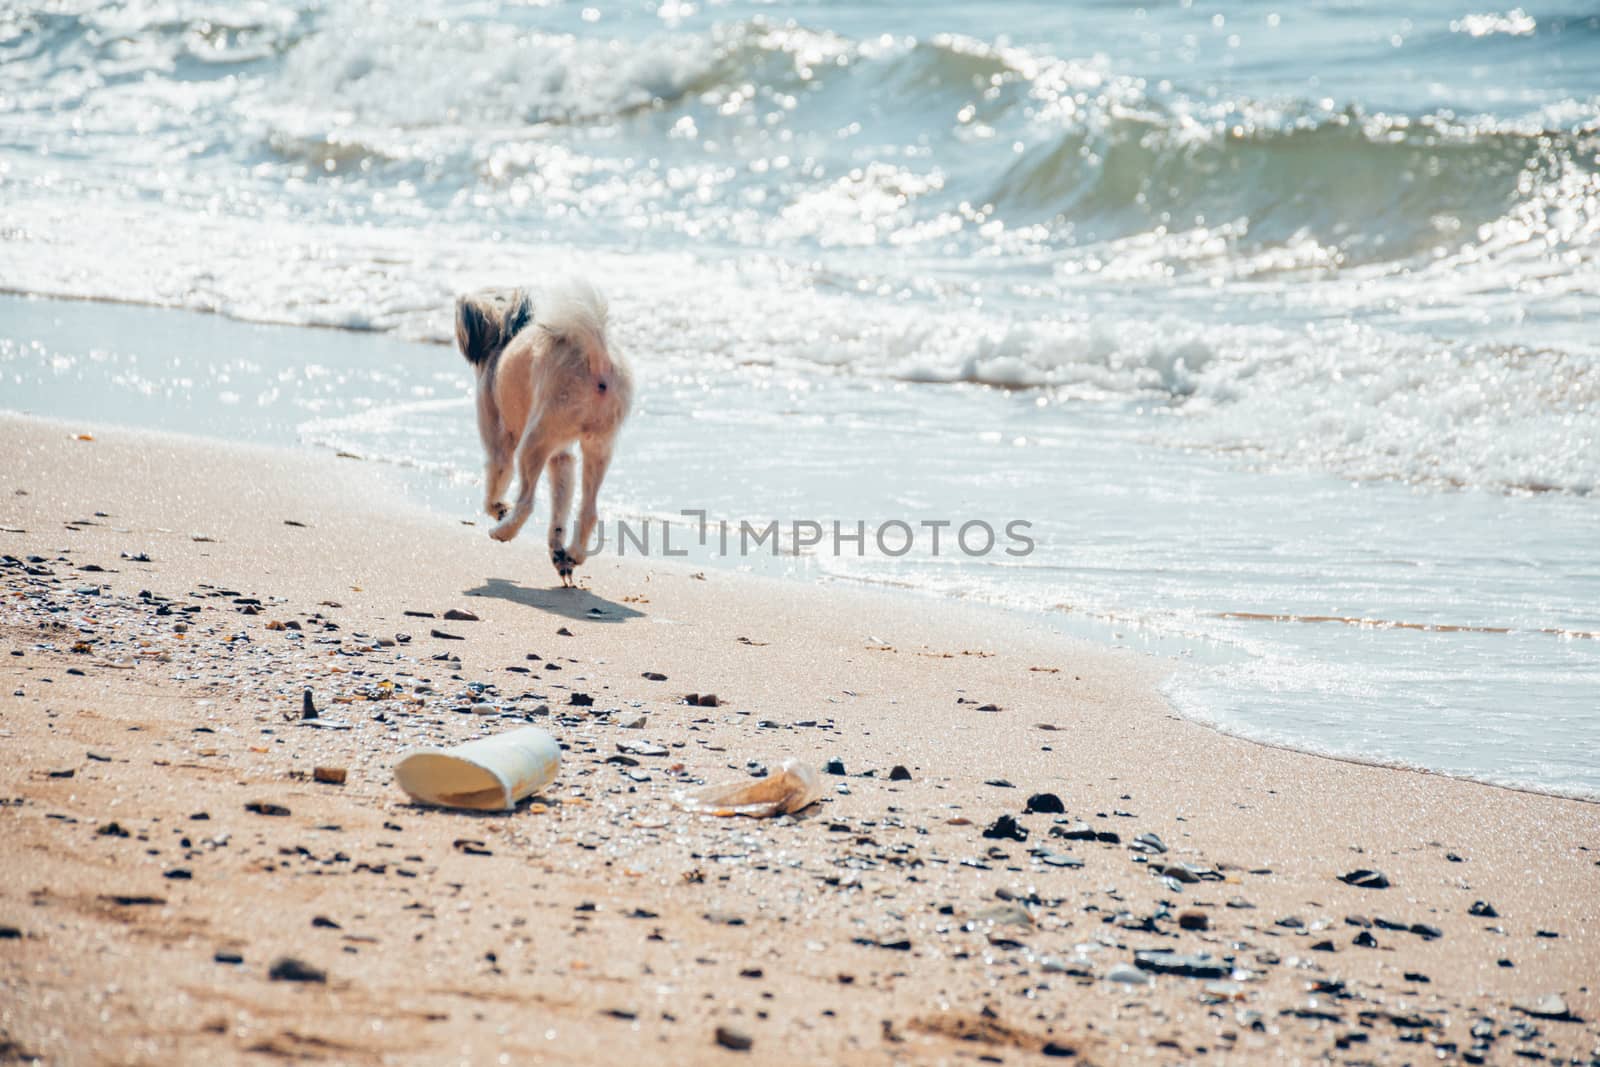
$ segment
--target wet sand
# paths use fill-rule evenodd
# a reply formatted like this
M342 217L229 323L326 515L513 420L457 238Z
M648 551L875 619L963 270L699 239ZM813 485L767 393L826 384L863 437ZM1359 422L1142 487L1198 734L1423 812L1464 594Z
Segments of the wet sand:
M1096 1063L1299 1059L1593 1062L1600 1048L1600 806L1260 747L1181 721L1155 692L1164 664L1068 640L1024 619L922 599L689 570L663 561L591 560L578 591L558 589L536 523L506 547L477 526L415 510L372 464L6 416L0 423L0 752L0 1062L590 1062L641 1055L651 1062L1030 1062L1051 1056ZM568 746L556 785L515 812L484 816L413 807L391 780L400 753L533 722ZM824 776L825 800L793 818L724 821L675 811L670 796L701 781L737 780L789 756L845 770ZM1382 872L1382 889L1339 880L1360 870ZM344 785L315 782L316 767L344 768ZM299 722L306 688L323 726ZM716 693L716 707L686 704L688 694Z

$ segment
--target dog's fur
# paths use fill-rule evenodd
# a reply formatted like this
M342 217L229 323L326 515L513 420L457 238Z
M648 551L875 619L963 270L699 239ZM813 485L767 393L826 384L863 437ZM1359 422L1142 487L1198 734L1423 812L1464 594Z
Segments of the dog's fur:
M564 584L570 583L574 569L585 561L598 516L596 499L612 457L616 437L629 412L633 393L632 374L626 362L608 346L606 335L607 302L591 284L575 280L535 301L526 290L486 290L459 297L455 311L458 347L477 375L477 419L486 455L486 513L499 521L489 535L502 543L515 537L531 515L540 471L549 470L552 505L548 542L551 560ZM568 538L575 462L573 445L581 446L583 497L575 536ZM511 481L513 459L521 483L513 506L501 500Z

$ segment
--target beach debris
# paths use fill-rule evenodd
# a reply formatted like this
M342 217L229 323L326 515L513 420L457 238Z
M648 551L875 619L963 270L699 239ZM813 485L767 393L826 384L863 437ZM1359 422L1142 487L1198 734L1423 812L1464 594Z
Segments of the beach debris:
M301 720L314 720L318 718L318 710L314 702L312 690L306 687L303 692Z
M684 703L690 706L709 707L714 708L720 706L720 701L716 694L712 693L705 694L689 693L684 696Z
M481 621L478 616L468 611L453 608L446 611L443 615L443 619L449 621L470 621L472 622Z
M641 675L644 679L658 682L667 680L667 675L654 671L646 671Z
M775 772L751 781L711 784L675 796L675 802L687 811L720 816L768 817L800 811L817 800L821 794L820 780L814 768L793 758L782 760Z
M594 699L592 695L582 692L571 692L569 700L570 706L586 707L594 705Z
M471 741L446 749L425 749L410 753L396 766L396 779L401 789L418 802L441 806L477 810L509 810L524 798L546 788L557 776L561 762L560 746L550 734L533 726Z
M1514 1010L1532 1017L1556 1021L1577 1021L1562 997L1556 994L1547 994L1534 999L1526 999L1513 1002L1512 1006Z
M824 767L824 772L830 775L837 776L843 776L847 774L846 768L844 762L840 759L836 757L828 760Z
M271 965L268 974L270 980L306 983L326 983L326 972L296 958L285 956L278 959Z
M320 766L314 768L313 777L314 781L325 784L344 785L347 779L347 769L342 767Z
M430 636L443 640L461 641L466 639L464 637L437 629L430 629Z
M1151 950L1135 952L1135 966L1139 969L1159 974L1193 978L1214 979L1225 978L1230 972L1229 964L1205 954L1183 955L1167 950Z
M653 757L667 756L670 751L665 747L649 741L623 741L617 743L616 746L619 752L630 755Z
M724 1048L735 1051L749 1051L753 1046L753 1038L743 1031L720 1024L715 1030L714 1037L716 1044Z
M912 776L908 768L903 765L896 764L890 771L889 776L889 781L908 781L912 780Z
M1025 813L1061 814L1065 812L1065 807L1058 795L1046 792L1042 792L1031 795L1026 802Z
M1010 839L1022 842L1026 840L1028 835L1027 828L1018 823L1014 817L1008 814L1003 814L981 833L985 839Z
M264 816L281 817L289 816L292 812L288 807L274 803L262 801L255 801L244 804L245 811Z
M235 965L244 963L244 958L242 954L236 951L230 950L217 950L213 955L214 962L225 964L231 964Z
M1485 901L1478 900L1471 905L1468 910L1469 915L1480 917L1498 917L1499 913L1491 904Z

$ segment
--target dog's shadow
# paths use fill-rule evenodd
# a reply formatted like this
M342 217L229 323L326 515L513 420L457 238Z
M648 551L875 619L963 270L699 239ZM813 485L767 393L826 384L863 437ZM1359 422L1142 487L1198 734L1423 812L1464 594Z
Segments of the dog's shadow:
M577 621L615 624L642 617L644 613L626 605L613 602L582 588L530 588L502 578L487 578L485 584L463 591L466 596L497 598Z

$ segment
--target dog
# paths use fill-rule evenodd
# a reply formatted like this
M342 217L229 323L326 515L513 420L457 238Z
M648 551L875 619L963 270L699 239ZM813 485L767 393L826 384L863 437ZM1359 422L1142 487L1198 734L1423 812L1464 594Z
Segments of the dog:
M475 372L477 421L486 456L485 512L499 522L488 533L497 542L511 541L530 517L540 473L548 469L552 507L548 539L550 558L564 586L573 584L573 571L585 562L598 517L597 497L613 456L616 438L630 411L634 383L628 363L609 345L606 334L608 307L602 295L589 283L576 278L540 297L538 305L526 289L491 289L463 295L456 302L456 336L461 353ZM575 536L569 537L576 460L574 446L582 453L582 499ZM514 459L520 485L513 505L502 500L511 481Z

